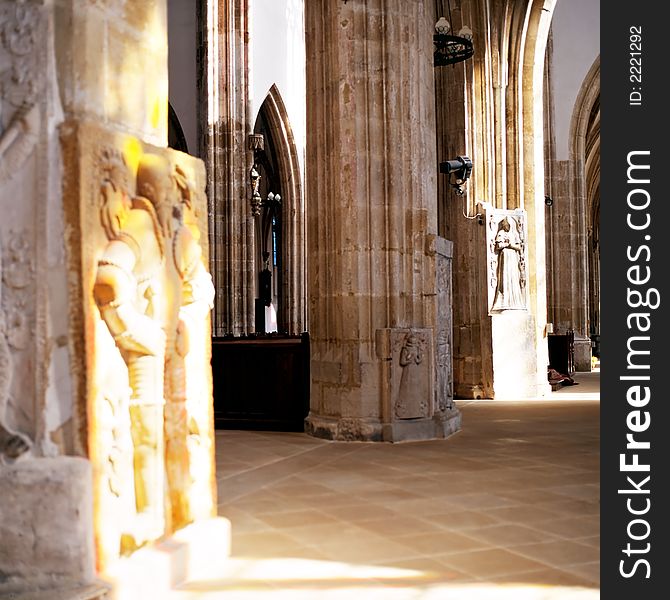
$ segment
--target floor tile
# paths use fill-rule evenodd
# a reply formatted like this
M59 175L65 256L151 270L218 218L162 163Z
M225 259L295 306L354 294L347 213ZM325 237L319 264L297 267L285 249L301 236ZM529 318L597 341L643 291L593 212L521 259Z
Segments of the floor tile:
M560 590L598 589L599 582L599 403L571 399L569 407L559 402L457 402L463 413L464 430L452 439L398 444L330 442L295 433L217 431L219 513L232 521L233 562L238 560L239 575L226 574L226 585L245 592L276 590L279 598L310 598L310 594L352 587L358 597L393 599L390 593L430 585L504 585L513 598L515 586L533 586L560 594ZM243 573L263 572L265 566L280 577L275 580L245 580ZM289 584L282 579L283 563L298 569ZM217 600L217 582L209 586L204 600ZM332 577L337 568L352 575L353 579ZM397 569L401 579L395 581L383 568Z

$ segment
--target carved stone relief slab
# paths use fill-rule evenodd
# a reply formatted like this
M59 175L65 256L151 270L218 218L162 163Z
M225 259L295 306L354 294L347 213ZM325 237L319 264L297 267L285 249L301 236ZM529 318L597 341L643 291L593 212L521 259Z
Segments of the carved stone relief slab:
M18 172L32 151L38 139L41 117L41 109L38 99L45 86L45 75L43 64L45 53L45 20L43 7L37 2L4 1L0 2L0 185Z
M21 294L31 283L29 268L22 272L18 269L21 265L21 258L15 261L16 255L13 251L20 247L20 238L14 237L8 246L12 251L8 252L2 245L2 240L0 236L0 463L10 463L29 454L32 444L30 438L19 430L22 424L17 415L21 408L16 400L17 385L12 385L15 379L16 357L16 350L25 350L29 345L28 319L26 312L28 299ZM8 258L6 262L3 269L3 261Z
M432 329L395 329L390 331L390 363L391 367L390 390L390 416L392 420L431 418L434 412L434 400L433 387L434 365L433 342Z
M66 172L74 174L67 182L64 201L73 269L77 274L70 291L74 337L83 341L77 353L83 406L78 413L88 417L80 424L94 469L95 523L99 567L103 572L120 557L197 519L212 517L215 512L213 425L210 356L210 314L214 292L211 278L205 267L208 261L204 164L188 155L143 144L136 139L83 123L67 123L63 129L63 146L66 151Z
M443 238L436 238L437 299L436 348L436 410L442 412L453 407L453 356L452 339L453 335L452 326L452 267L453 243Z
M511 210L489 209L486 216L487 265L488 297L489 314L496 314L509 310L528 310L527 280L527 238L526 212L520 209Z
M44 249L39 239L44 229L45 182L39 170L38 146L44 143L43 115L45 110L44 95L48 46L46 29L48 15L42 2L23 2L0 0L0 215L0 363L0 462L10 462L43 451L44 445L34 443L43 432L39 422L43 399L40 391L44 378L44 347L47 334L46 327L42 327L39 276L45 275L40 269Z

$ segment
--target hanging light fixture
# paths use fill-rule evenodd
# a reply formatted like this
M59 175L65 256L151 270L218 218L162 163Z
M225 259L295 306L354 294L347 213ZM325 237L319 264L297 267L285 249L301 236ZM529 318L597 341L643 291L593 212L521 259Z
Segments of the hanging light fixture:
M474 52L473 42L472 44L473 32L469 27L463 26L458 33L453 35L450 22L443 15L437 22L435 26L434 42L436 49L434 53L434 66L444 66L461 62L473 56ZM451 11L450 2L448 2L448 7L449 19L451 20Z

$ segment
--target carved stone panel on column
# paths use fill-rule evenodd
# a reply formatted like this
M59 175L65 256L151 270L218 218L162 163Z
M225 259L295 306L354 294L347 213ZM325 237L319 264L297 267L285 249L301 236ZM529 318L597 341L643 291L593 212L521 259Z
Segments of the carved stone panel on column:
M458 410L450 406L443 410L435 402L435 340L432 328L391 328L377 330L375 343L377 356L381 362L383 387L382 392L382 440L390 442L417 439L444 438L460 429L461 416Z
M47 13L39 4L0 1L0 215L0 352L0 464L5 457L9 462L27 452L39 430L39 413L41 408L36 401L38 379L43 373L34 364L38 346L44 340L44 331L37 331L36 255L42 248L35 231L40 225L37 206L43 182L38 165L38 143L44 138L43 125L44 102L39 99L44 90L46 75L43 63L47 54L46 31Z
M452 269L453 243L441 237L436 237L435 243L436 253L437 283L436 362L436 411L444 411L453 408L453 339L452 322Z
M215 511L209 317L214 291L207 268L205 174L202 162L182 153L151 147L132 137L116 133L89 123L67 122L62 129L66 174L64 201L73 278L70 293L72 315L71 336L82 343L76 367L88 416L87 444L94 471L95 527L99 569L104 573L122 555L196 520L213 516Z
M495 314L510 310L528 310L527 275L527 242L526 212L521 209L510 210L488 209L486 215L487 269L488 274L487 281L489 314Z
M391 415L393 420L428 418L432 416L434 408L433 401L432 329L416 330L391 330L391 403L392 411Z

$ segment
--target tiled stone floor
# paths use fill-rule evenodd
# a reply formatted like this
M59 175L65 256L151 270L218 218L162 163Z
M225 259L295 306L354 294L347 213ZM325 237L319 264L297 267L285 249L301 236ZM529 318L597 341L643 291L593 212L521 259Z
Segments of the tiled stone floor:
M232 520L232 557L213 579L187 584L180 598L406 598L534 599L599 598L599 402L577 396L597 392L597 374L577 378L582 384L556 392L550 401L508 402L458 402L463 414L463 430L449 440L398 444L338 443L315 439L302 434L229 431L217 433L217 462L220 514Z

